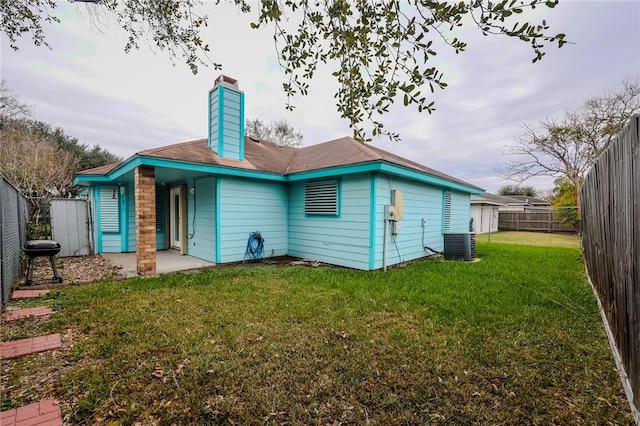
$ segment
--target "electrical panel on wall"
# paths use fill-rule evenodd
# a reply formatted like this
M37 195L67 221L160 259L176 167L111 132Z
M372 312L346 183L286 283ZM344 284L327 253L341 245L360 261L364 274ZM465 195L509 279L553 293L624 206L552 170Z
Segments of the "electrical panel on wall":
M397 221L403 219L403 194L401 190L395 189L391 191L391 203L395 208L395 219L393 219Z
M396 210L395 206L391 205L386 205L385 208L385 220L395 221L397 220L396 215Z
M400 229L401 227L400 222L394 221L392 221L391 224L391 233L392 235L396 235L400 233Z

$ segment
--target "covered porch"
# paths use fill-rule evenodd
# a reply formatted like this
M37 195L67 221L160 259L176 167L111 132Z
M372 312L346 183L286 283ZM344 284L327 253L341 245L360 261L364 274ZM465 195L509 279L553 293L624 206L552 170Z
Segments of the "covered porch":
M156 252L156 275L212 267L217 264L187 255L181 255L179 251L173 250L160 250ZM128 278L139 276L136 263L136 252L129 253L101 253L101 256L115 264L120 268L120 272Z

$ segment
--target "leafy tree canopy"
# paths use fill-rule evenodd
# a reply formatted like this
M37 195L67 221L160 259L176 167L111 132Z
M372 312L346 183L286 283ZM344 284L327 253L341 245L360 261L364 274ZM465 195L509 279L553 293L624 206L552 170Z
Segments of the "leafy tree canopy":
M75 171L84 170L121 161L122 159L97 145L91 146L79 142L77 138L67 135L63 129L41 121L33 120L24 120L21 124L22 127L34 135L47 137L53 141L57 147L72 154L77 161L77 167Z
M399 140L399 134L383 127L382 117L396 100L406 106L414 106L418 111L431 113L435 108L430 93L447 85L440 70L430 60L445 48L459 53L466 49L466 42L459 37L461 27L475 27L485 35L507 36L527 43L533 51L533 63L541 59L548 44L555 43L560 47L565 43L565 34L552 34L545 20L530 23L523 13L537 7L554 8L559 0L500 0L493 2L475 0L452 3L440 0L383 1L351 0L318 1L298 0L227 0L252 19L251 28L272 27L279 60L285 75L283 89L287 96L287 109L294 109L293 98L307 93L320 64L329 64L339 87L335 94L337 109L343 118L348 119L357 139L368 140L367 135L385 135L394 140ZM195 74L200 66L209 62L217 69L222 65L208 58L210 47L201 37L201 29L209 22L209 16L200 13L203 3L198 0L77 0L90 3L89 10L95 17L104 12L111 14L129 37L124 49L128 52L147 42L159 49L167 51L173 60L182 58ZM60 21L53 13L57 0L13 0L0 2L3 18L0 22L0 30L7 35L13 48L17 49L17 39L28 33L36 45L46 45L43 23ZM211 10L222 0L205 5ZM365 132L365 124L372 129Z
M21 101L17 95L11 91L4 80L0 84L0 156L0 172L22 191L29 196L50 197L73 192L72 183L73 175L78 171L117 162L121 159L99 146L89 146L66 134L63 129L51 125L31 118L29 106Z
M499 189L498 194L504 196L517 195L521 195L533 197L537 197L537 191L531 186L506 185L504 185Z
M49 198L67 193L71 188L71 183L74 171L77 170L77 161L71 153L58 147L52 136L38 131L28 125L29 121L4 123L0 131L0 138L2 142L0 146L0 172L23 193L28 196Z
M284 119L278 120L270 123L266 123L259 119L251 119L246 121L245 130L245 134L248 136L268 141L273 142L280 146L295 147L299 146L303 140L303 134L292 126Z
M555 179L551 197L551 202L553 206L559 206L563 207L570 206L577 206L575 187L572 182L563 176Z
M554 187L552 192L551 201L554 211L554 215L560 222L574 226L578 232L582 232L581 225L581 217L580 210L577 206L578 201L574 184L570 180L565 177L560 177L554 180Z

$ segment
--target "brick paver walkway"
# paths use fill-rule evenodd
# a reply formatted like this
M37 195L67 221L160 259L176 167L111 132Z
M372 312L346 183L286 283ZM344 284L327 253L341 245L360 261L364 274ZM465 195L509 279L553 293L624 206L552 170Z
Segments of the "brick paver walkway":
M12 321L32 317L38 317L48 315L53 313L52 309L48 307L43 307L39 307L20 309L10 310L5 313L4 318L7 321Z
M61 338L59 333L48 335L0 343L0 359L6 359L15 358L26 355L45 351L62 347L61 346Z
M61 409L50 399L5 411L0 412L0 426L63 426ZM0 342L0 359L8 359L59 348L62 347L60 333L6 342ZM48 315L54 313L49 307L36 307L34 308L18 309L6 312L5 320L9 321L36 316ZM46 289L34 289L30 290L17 290L12 293L12 299L32 298L41 296L50 292Z
M0 425L5 426L63 426L60 406L55 405L54 400L44 400L46 401L37 402L29 405L6 411L0 412Z
M39 290L15 290L12 294L12 299L31 298L38 297L46 294L50 291L46 289L41 289Z

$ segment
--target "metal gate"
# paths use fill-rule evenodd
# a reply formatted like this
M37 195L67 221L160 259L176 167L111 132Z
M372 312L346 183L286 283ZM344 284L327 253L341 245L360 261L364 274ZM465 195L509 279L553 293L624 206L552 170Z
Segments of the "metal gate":
M90 236L90 228L89 201L84 199L52 199L50 202L50 210L52 239L61 244L60 257L88 255L91 253Z

